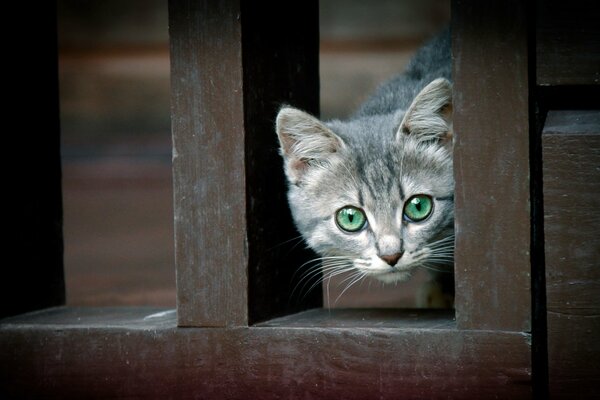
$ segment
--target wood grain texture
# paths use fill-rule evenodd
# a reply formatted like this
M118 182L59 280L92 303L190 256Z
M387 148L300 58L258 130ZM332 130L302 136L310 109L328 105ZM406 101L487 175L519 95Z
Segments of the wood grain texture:
M172 0L170 4L170 33L171 37L173 125L176 252L179 322L185 326L223 326L244 325L321 304L320 292L316 291L302 303L290 299L294 270L313 256L293 239L298 237L287 206L286 187L274 124L277 111L284 104L290 104L316 114L318 110L318 10L316 1L295 4L265 1L241 4L237 1L216 2Z
M600 111L550 111L543 133L545 232L548 333L548 345L550 392L552 398L583 398L596 396L600 378L598 367L600 360L600 279Z
M536 27L537 33L536 58L537 84L546 86L563 85L600 85L600 23L600 7L597 2L582 0L572 0L567 2L559 0L538 0L536 10Z
M175 240L179 324L185 326L217 326L247 324L247 286L246 185L245 176L243 82L240 10L239 2L232 0L220 2L183 0L171 0L169 5L171 64Z
M497 329L523 331L530 331L531 298L530 255L529 138L528 98L529 93L527 32L525 3L518 1L494 1L490 2L455 0L453 4L452 13L454 100L455 219L456 237L455 265L456 285L456 315L458 327L465 329Z
M7 4L4 12L16 19L27 21L27 25L36 28L30 35L15 35L6 45L5 50L11 60L5 63L8 78L2 89L6 100L3 113L11 123L11 127L6 129L3 162L6 171L4 181L5 190L4 203L7 211L3 223L6 232L4 246L7 259L3 264L0 282L0 317L16 314L65 303L65 293L63 263L62 203L61 182L57 36L56 15L56 2L48 2L35 7L21 2Z
M260 327L293 327L336 328L397 328L401 325L402 329L455 329L454 311L450 309L394 309L390 308L380 309L328 309L318 308L270 320L256 325Z
M63 318L63 328L56 326L56 315L49 322L43 314L27 320L5 321L0 325L0 393L3 397L86 398L175 398L226 399L368 399L496 398L531 399L529 335L514 332L458 331L453 329L335 328L264 327L238 328L176 328L174 317L165 317L154 326L136 324L132 327L115 326L111 318L123 319L114 315L104 321L105 328L97 328L70 322L68 317ZM134 320L144 320L145 313L141 312Z

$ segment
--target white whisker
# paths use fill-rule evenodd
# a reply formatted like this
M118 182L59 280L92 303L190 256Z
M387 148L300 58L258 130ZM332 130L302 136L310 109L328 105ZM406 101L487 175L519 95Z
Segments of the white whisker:
M302 300L316 287L327 279L328 279L328 284L332 277L353 270L352 259L344 256L327 256L311 260L307 263L313 263L303 275L293 290L292 294L299 288L299 294L304 293L301 300ZM323 261L323 264L314 264L318 261Z
M334 264L329 264L325 266L315 265L310 269L304 272L301 278L292 292L292 295L298 287L303 282L305 282L300 290L301 293L305 286L310 282L312 278L321 274L324 274L330 270L334 270L340 267L344 267L349 263L345 262L341 262Z
M334 306L346 291L357 282L363 279L365 275L365 274L360 271L358 271L353 275L352 275L354 278L338 296L334 302Z
M304 236L300 235L298 236L297 236L288 240L286 240L267 249L267 251L271 251L279 247L294 241L298 241L291 250L293 250L298 244L299 243L303 241L303 237Z

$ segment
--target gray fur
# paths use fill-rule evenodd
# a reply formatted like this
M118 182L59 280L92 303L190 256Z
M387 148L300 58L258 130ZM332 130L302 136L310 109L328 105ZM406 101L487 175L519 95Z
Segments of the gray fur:
M288 199L295 223L308 245L322 256L323 268L326 273L336 273L343 270L355 271L357 280L365 276L372 276L386 282L407 281L416 267L424 267L435 270L452 265L453 249L453 197L454 189L451 141L451 122L446 111L451 107L450 60L449 32L445 32L418 51L405 72L385 84L347 121L336 120L323 122L299 110L287 107L280 110L276 126L289 185ZM367 226L359 232L347 233L338 228L335 222L335 212L348 204L365 210L368 221ZM405 202L418 193L433 197L434 207L429 219L416 223L407 221L402 215ZM402 257L391 267L381 257L402 252Z
M405 71L379 87L375 93L363 104L355 114L353 118L360 118L364 116L393 113L399 109L406 110L420 91L429 83L437 78L444 78L451 81L451 53L450 30L445 30L419 49L408 65Z

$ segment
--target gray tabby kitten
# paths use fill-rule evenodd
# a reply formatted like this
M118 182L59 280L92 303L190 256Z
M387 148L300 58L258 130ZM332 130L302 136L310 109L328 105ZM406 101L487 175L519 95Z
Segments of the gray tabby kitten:
M452 143L452 104L450 40L447 30L421 48L409 64L405 72L385 84L347 121L335 120L324 122L300 110L288 107L282 108L277 116L276 125L289 186L288 199L296 226L309 246L321 255L322 269L325 275L348 271L355 271L354 282L368 276L389 283L408 280L416 268L425 267L432 273L433 280L420 290L417 301L418 306L449 307L454 287L452 273L454 238Z

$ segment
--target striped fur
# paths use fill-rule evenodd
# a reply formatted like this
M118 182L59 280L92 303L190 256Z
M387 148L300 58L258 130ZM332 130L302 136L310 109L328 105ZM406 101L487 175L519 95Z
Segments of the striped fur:
M333 274L348 271L354 272L352 283L368 276L387 282L406 281L417 267L423 267L433 271L451 271L453 252L453 201L454 185L452 164L451 123L448 112L451 108L449 33L445 32L419 51L405 72L385 84L348 120L321 121L297 109L285 107L278 114L276 126L289 185L288 199L295 223L308 245L321 255L323 272ZM365 228L355 233L343 232L335 223L335 212L348 204L364 210L368 221ZM408 199L417 194L425 194L433 198L433 212L426 220L415 223L403 218L403 209ZM382 257L391 254L403 254L394 265L390 265Z

